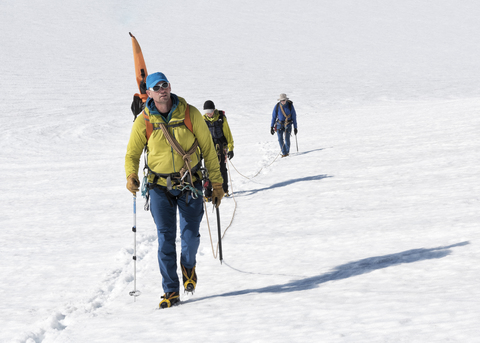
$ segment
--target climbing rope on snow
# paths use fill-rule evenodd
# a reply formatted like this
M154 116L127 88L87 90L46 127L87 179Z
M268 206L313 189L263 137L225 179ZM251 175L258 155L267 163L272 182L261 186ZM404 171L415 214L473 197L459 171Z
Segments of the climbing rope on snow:
M231 196L234 201L235 206L233 212L232 217L228 226L224 229L223 233L217 243L216 250L214 247L208 215L205 198L204 199L204 203L205 213L207 221L207 225L212 249L212 252L214 259L217 259L218 253L219 253L220 239L223 240L225 236L227 231L231 226L235 217L236 210L237 208L237 204L236 200L234 196L233 185L230 172L230 169L228 168L229 177L230 181L230 185L232 192ZM229 163L230 164L228 159L227 158L227 163Z
M284 142L284 144L280 150L280 151L273 160L272 162L267 165L262 167L256 174L251 177L248 177L239 172L237 168L232 164L234 163L229 162L234 168L237 172L238 174L247 179L250 180L254 178L260 174L260 173L263 169L268 167L272 165L278 158L281 155L283 147L285 144Z
M237 207L237 203L234 195L235 193L233 189L233 184L230 171L230 168L227 168L230 182L231 192L232 190L231 196L234 202L234 208L232 216L229 224L224 230L221 238L219 238L223 240L225 236L227 231L231 226L234 220L236 212ZM207 223L212 250L212 252L214 259L217 259L219 251L220 240L217 243L216 250L214 247L213 240L210 227L206 202L204 197L204 206ZM282 148L276 156L271 163L263 167L252 177L248 177L240 173L237 169L229 159L227 159L227 163L229 167L232 166L236 170L238 174L247 179L252 179L256 177L263 169L268 167L272 165L278 158L282 154L283 145Z

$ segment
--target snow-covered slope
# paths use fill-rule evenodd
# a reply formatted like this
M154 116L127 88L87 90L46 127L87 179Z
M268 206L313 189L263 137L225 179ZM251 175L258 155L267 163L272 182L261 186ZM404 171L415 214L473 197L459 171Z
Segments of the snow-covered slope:
M0 3L0 92L0 148L1 176L0 257L1 263L0 342L301 342L313 339L324 342L479 342L479 237L480 79L479 3L472 1L296 1L208 1L146 2L82 1L32 3L22 0ZM226 111L235 141L235 156L229 168L235 197L222 201L224 264L213 258L209 229L216 244L216 218L210 207L202 226L202 241L197 263L199 282L195 296L184 295L181 307L156 311L162 290L156 257L156 232L150 215L138 199L137 230L137 287L143 293L135 301L128 294L133 288L132 196L125 188L124 155L132 121L129 104L136 89L129 32L133 32L141 44L149 72L162 71L169 77L174 92L200 108L207 98ZM269 134L270 116L279 94L285 92L295 103L300 128L289 158L280 159L277 139Z

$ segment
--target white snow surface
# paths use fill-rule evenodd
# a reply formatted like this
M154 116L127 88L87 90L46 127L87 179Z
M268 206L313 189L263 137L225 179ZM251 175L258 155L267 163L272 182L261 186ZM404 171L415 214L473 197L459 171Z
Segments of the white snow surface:
M460 342L480 342L480 214L480 38L480 2L472 0L332 1L323 0L167 1L17 0L0 2L0 159L1 165L0 200L0 342ZM213 257L209 226L214 246L217 241L215 214L210 205L201 227L202 240L197 258L198 286L194 295L181 294L182 305L158 311L162 291L157 259L156 230L150 213L143 211L143 198L137 199L137 287L142 293L135 299L128 294L134 288L132 195L125 188L124 158L133 118L129 106L136 91L130 31L136 36L142 48L149 73L162 70L172 83L172 91L200 109L208 98L226 112L235 141L235 156L229 166L234 197L222 200L221 213L224 263ZM296 106L299 131L288 158L280 158L277 138L270 135L271 112L280 93L287 93Z

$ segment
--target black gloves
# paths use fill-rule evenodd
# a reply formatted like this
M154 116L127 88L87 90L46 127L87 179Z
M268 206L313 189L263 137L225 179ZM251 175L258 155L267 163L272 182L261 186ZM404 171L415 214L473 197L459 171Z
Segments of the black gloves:
M227 154L229 160L231 160L234 156L234 152L233 151L229 151Z
M298 131L297 128L294 128L294 133L296 136Z
M274 135L275 132L274 127L271 127L271 132L270 130L272 136L273 135Z

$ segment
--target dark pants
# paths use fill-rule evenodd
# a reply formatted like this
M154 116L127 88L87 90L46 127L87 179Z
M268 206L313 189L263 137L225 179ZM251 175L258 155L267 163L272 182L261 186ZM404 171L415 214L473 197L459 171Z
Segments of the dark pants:
M225 149L221 148L217 148L217 155L219 159L220 169L221 174L223 179L223 183L222 186L225 193L229 192L228 191L228 172L226 164L226 158ZM204 185L205 191L205 196L207 197L211 197L212 195L212 187L210 181L205 187ZM221 145L216 144L216 147L219 147Z
M226 194L228 191L228 173L226 164L226 160L225 149L221 149L219 156L220 171L223 179L223 189Z
M290 138L292 129L292 125L291 124L286 127L277 127L277 131L278 141L281 148L282 154L282 155L286 155L289 154L290 146Z
M187 268L193 268L196 264L196 256L200 241L200 235L199 231L200 225L204 212L202 196L194 199L189 195L187 204L185 195L178 198L168 197L162 188L156 187L150 190L150 209L157 228L158 242L158 259L164 292L168 292L179 291L179 280L177 272L176 238L177 234L177 219L176 215L178 210L180 216L181 264ZM172 190L171 193L174 197L181 193L177 190ZM201 184L197 184L196 188L201 190Z

